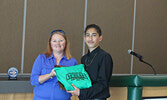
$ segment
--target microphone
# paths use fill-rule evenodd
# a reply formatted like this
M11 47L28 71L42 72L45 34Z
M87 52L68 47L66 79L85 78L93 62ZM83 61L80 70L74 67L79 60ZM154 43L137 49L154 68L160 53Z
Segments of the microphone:
M156 71L152 65L147 62L143 60L143 58L140 54L136 53L133 51L129 49L128 52L128 53L137 57L138 59L139 57L139 61L144 63L150 66L152 69L154 73L154 75L156 75Z
M133 51L129 49L128 52L130 54L135 56L140 59L144 59L143 58L140 54L136 53Z

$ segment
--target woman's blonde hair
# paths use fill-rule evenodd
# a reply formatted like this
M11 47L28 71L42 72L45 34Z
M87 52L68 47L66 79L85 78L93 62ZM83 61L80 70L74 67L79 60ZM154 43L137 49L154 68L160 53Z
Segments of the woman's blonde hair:
M61 30L57 30L53 31L50 35L50 37L48 41L47 48L44 54L46 54L47 57L50 57L53 51L51 45L51 41L52 37L54 34L58 34L62 36L65 40L65 44L64 53L65 55L68 60L72 58L69 47L69 43L66 35L65 36L65 32Z

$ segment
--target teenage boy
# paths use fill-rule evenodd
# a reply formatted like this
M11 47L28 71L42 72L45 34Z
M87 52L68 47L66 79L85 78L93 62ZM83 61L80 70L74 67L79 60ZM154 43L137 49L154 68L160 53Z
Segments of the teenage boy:
M85 34L84 39L88 47L88 53L81 58L81 63L85 65L85 69L88 73L91 79L92 85L92 87L85 89L80 89L73 85L73 87L76 89L73 91L68 91L68 92L73 94L71 95L79 96L79 99L82 100L106 100L109 96L110 98L109 87L109 83L112 73L113 66L113 62L111 57L109 53L105 52L104 50L100 48L100 42L101 42L103 37L102 36L101 30L99 26L94 24L91 24L87 26L85 30Z

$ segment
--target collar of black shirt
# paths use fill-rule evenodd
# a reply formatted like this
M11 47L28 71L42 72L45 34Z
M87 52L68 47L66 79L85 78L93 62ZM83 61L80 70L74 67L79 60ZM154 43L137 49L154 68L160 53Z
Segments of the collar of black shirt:
M101 49L99 45L98 47L91 52L90 53L89 49L87 55L91 56L95 54Z

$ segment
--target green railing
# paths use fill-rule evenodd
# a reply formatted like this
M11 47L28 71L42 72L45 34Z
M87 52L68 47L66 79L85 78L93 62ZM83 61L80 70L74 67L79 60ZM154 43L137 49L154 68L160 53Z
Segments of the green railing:
M143 87L156 87L167 86L167 75L125 75L123 76L113 76L111 77L110 86L113 87L127 87L128 89L128 93L127 100L142 100L142 93Z

